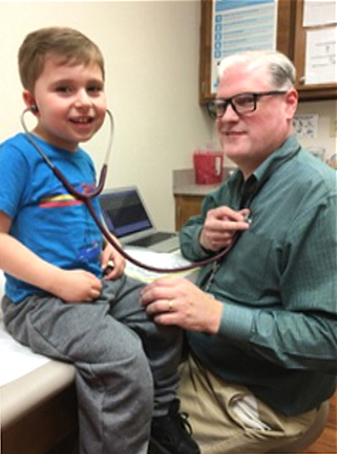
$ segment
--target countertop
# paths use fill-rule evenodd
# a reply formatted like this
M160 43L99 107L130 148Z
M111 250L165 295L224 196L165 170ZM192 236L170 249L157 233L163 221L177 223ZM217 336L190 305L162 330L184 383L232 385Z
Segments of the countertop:
M180 170L173 170L173 195L204 196L210 192L216 189L221 183L209 185L205 184L196 184L195 181L194 169L184 169ZM223 181L227 178L230 172L234 170L234 167L224 167L223 172Z

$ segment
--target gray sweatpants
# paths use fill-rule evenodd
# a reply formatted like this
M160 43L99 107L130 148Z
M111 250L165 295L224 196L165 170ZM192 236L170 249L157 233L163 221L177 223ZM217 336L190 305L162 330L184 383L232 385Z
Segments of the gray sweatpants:
M147 454L149 434L152 415L159 416L165 414L169 404L176 395L178 380L177 370L181 355L183 334L179 328L161 326L153 323L139 303L139 292L144 284L131 278L124 276L116 281L104 281L101 296L92 303L65 304L59 299L48 294L34 295L15 305L5 296L2 303L6 328L14 338L34 351L58 360L73 363L76 368L76 383L79 407L80 447L81 454Z

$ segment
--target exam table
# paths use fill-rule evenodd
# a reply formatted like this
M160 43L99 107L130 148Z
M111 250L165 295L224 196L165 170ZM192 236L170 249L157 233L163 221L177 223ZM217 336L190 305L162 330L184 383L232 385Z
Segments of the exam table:
M1 420L1 454L68 454L70 446L76 438L77 422L77 407L75 387L74 383L75 371L74 367L33 353L30 349L17 343L6 331L0 313L0 349L1 363L0 386ZM4 280L3 273L0 271L0 300L3 295Z

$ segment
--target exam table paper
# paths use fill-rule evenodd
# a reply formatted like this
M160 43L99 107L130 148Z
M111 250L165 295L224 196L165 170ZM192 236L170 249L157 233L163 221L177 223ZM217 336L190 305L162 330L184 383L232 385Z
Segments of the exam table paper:
M181 254L179 249L173 252L165 253L154 252L144 248L130 247L126 247L125 250L130 256L143 263L158 268L173 269L186 266L191 265L191 262L185 259ZM191 281L197 275L199 268L191 270L176 272L173 271L169 273L167 272L164 273L151 271L141 268L127 260L126 265L126 273L130 276L141 280L145 282L150 282L161 277L176 276L188 277Z
M50 361L50 359L41 355L34 353L27 347L22 345L13 339L11 335L5 331L2 319L0 322L0 353L1 363L0 382L0 386L3 386L8 383L19 378L45 364Z

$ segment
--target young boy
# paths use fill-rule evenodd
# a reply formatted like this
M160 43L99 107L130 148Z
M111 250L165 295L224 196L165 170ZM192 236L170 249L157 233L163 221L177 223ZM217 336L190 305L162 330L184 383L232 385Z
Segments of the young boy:
M105 245L98 229L84 204L70 195L45 162L26 134L20 133L2 143L0 151L0 267L6 274L6 294L2 303L5 323L8 330L18 341L31 347L34 351L75 365L79 407L80 449L81 454L143 454L147 452L150 433L155 443L173 454L193 454L200 451L191 438L180 414L176 391L178 380L177 367L181 356L182 331L175 327L157 326L139 305L139 294L143 284L124 275L124 260L110 244ZM52 27L34 31L25 38L19 50L19 66L24 102L36 117L37 123L32 132L34 141L77 190L86 191L96 185L92 159L79 147L79 143L88 141L101 127L106 113L106 99L104 91L104 60L98 47L80 32L67 28ZM114 262L113 270L106 268L110 259ZM99 202L94 200L94 207L99 213Z

